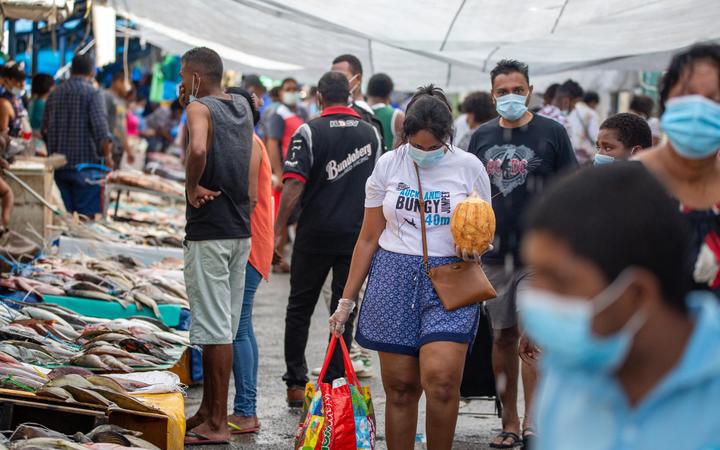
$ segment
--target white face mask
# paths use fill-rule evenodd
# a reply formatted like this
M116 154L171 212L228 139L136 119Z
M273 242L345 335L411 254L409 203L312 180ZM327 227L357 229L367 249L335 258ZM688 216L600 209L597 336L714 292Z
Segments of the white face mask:
M282 99L282 101L285 105L290 106L296 106L299 101L299 93L297 92L293 92L285 91L287 92L283 92Z

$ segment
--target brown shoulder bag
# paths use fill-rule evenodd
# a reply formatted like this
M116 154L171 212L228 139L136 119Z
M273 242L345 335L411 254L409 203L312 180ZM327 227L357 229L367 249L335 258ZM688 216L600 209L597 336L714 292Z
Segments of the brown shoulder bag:
M495 298L497 294L481 267L479 263L463 261L438 266L430 269L427 244L425 213L425 204L418 166L414 164L418 182L424 266L425 271L429 277L436 292L445 309L451 311L467 306Z

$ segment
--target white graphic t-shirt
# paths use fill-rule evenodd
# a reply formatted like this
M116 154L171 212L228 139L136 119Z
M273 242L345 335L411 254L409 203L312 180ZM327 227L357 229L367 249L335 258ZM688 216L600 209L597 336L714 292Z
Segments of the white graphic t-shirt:
M418 191L418 181L413 162L408 153L408 146L406 144L381 156L372 174L367 180L365 207L382 207L386 222L386 227L379 240L380 247L391 252L412 255L422 255L422 247ZM452 147L437 164L429 168L420 168L425 205L425 216L429 256L440 256L444 257L456 255L450 227L450 220L455 206L466 198L474 191L484 200L491 203L490 182L484 166L478 158L458 148Z

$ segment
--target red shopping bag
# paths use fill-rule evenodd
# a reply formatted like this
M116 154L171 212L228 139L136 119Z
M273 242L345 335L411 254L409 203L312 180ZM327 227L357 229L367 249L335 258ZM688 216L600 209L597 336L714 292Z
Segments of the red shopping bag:
M361 387L352 365L345 342L333 335L330 341L324 363L316 386L309 383L306 387L306 396L304 420L300 423L296 436L295 450L374 450L375 426L374 413L369 389ZM338 339L341 345L347 378L336 379L330 384L322 382L324 378Z

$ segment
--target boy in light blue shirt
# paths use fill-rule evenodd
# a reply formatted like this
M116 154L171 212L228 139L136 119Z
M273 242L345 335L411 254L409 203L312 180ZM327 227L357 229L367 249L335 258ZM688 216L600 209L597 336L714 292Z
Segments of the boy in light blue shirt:
M638 163L620 163L582 170L564 179L546 193L529 213L522 255L534 273L529 290L519 293L518 304L525 332L537 346L525 345L523 358L540 358L541 376L534 413L538 431L532 450L705 450L720 449L720 310L716 298L709 292L688 293L689 281L684 278L689 231L676 205L656 179Z

